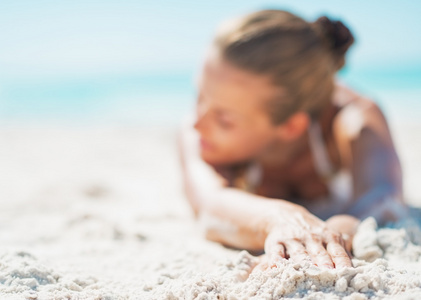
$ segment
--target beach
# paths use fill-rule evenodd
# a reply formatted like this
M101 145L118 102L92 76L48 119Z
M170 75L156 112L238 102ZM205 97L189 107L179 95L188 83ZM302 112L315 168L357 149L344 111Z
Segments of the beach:
M262 0L234 1L78 1L0 1L0 25L3 43L0 48L0 300L36 300L211 299L280 299L295 298L311 300L421 299L421 121L421 39L413 38L419 35L421 2L384 0L343 2L336 1L287 0L270 3ZM372 217L362 221L354 240L352 268L328 269L282 260L271 269L261 268L262 258L243 250L231 249L205 239L201 223L196 220L184 193L177 144L177 132L186 115L191 115L202 92L206 57L214 46L215 33L229 20L262 9L284 9L306 19L322 38L319 42L312 38L300 48L286 42L285 52L294 57L279 60L279 65L297 64L284 74L288 80L275 80L288 94L289 82L303 78L305 73L326 76L318 71L292 73L305 61L304 49L324 44L333 61L319 60L325 66L336 65L346 50L345 65L335 74L335 79L376 102L387 118L403 170L405 202L419 209L420 214L380 229ZM244 71L261 70L255 74L266 73L251 60L245 59ZM297 31L304 39L311 32L291 22L291 33ZM322 15L331 19L330 29L316 26ZM278 30L255 36L264 43L271 36L277 36ZM348 51L342 46L355 38L355 45ZM308 54L308 58L317 57L319 50ZM341 24L350 29L354 37L350 37ZM279 52L269 49L267 58ZM311 68L315 67L318 59L312 59ZM281 39L272 45L285 43Z
M0 299L272 299L293 298L316 299L419 299L421 295L421 230L413 224L401 224L401 229L377 228L374 219L367 219L361 225L354 244L354 268L330 270L284 261L271 270L253 270L260 260L245 251L230 249L204 239L200 224L195 221L184 195L176 145L177 126L110 126L92 127L22 126L3 126L0 130L1 147L0 192ZM418 133L421 127L415 123L393 123L392 130L404 169L408 199L413 205L420 205L421 195L417 175L421 167L421 138Z

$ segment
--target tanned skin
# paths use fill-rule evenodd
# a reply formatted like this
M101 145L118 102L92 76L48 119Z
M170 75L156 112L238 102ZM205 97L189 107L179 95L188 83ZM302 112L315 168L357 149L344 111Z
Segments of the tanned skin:
M263 104L281 91L272 84L269 78L236 68L216 54L211 52L206 61L199 82L199 92L196 115L193 122L184 126L180 134L179 143L184 180L187 197L195 214L204 224L207 238L231 247L256 251L265 251L267 264L272 267L279 259L291 259L299 262L310 261L318 266L330 268L352 266L350 255L352 239L360 220L350 214L337 214L324 221L312 214L304 204L328 195L327 181L316 172L309 143L308 129L311 119L303 112L296 112L283 124L273 124ZM353 181L352 201L343 207L343 211L363 211L360 218L375 214L379 223L398 218L393 209L381 206L385 199L393 197L399 206L402 200L401 168L385 118L376 104L346 88L338 85L330 103L318 119L330 159L336 168L350 171ZM263 177L254 194L230 186L236 166L256 161L261 166ZM306 201L301 202L293 201L297 197Z

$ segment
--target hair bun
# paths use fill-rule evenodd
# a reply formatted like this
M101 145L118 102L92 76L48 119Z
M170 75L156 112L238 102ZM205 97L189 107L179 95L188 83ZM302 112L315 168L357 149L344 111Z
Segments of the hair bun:
M341 21L337 20L332 20L325 16L321 16L314 23L321 29L324 35L328 40L331 51L336 55L339 60L339 64L338 69L342 67L344 63L344 56L347 51L354 41L354 38L351 32Z

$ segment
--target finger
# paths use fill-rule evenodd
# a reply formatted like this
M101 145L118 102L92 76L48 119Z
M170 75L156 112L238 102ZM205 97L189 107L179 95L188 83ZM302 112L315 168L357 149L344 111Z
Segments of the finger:
M284 245L277 239L276 238L272 238L272 236L270 236L266 239L265 244L265 251L267 258L268 266L271 267L276 267L276 262L286 258L286 253Z
M257 264L253 269L250 274L260 273L263 272L268 269L268 267L267 263L262 263L264 262Z
M270 267L276 267L276 262L278 262L282 259L286 258L285 248L284 245L278 242L275 242L268 245L266 253L267 257L268 265Z
M352 263L350 258L344 247L339 243L337 242L329 242L326 247L326 249L332 260L335 265L336 268L347 267L352 267Z
M311 259L304 246L302 243L296 240L289 240L284 242L284 245L286 249L286 255L292 260L299 263L307 262L311 262Z
M351 255L352 249L352 238L347 234L342 234L342 237L341 244L345 249L349 257L352 258L352 253Z
M334 264L330 256L327 251L322 244L322 243L315 241L309 241L306 243L306 247L307 251L311 258L313 263L317 266L332 269L334 268Z
M270 251L268 254L268 264L271 268L276 267L276 262L278 262L282 259L285 259L286 257L286 253L284 245L280 243L277 244L272 246Z
M258 272L262 272L268 269L268 258L266 254L259 256L260 260L260 262L254 267L251 273L254 274L252 273Z

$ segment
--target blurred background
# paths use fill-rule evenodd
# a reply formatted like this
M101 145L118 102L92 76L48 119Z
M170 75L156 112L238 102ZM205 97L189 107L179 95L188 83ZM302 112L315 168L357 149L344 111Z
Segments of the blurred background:
M245 255L205 241L184 196L175 132L182 119L193 109L196 93L194 83L204 54L218 25L227 19L260 9L275 8L290 10L311 21L323 14L340 19L352 29L357 41L349 53L347 66L339 75L346 84L378 101L388 117L404 169L406 200L421 208L421 186L419 182L421 166L421 1L413 0L264 0L100 0L0 0L0 278L0 298L53 299L61 298L92 299L143 298L161 298L181 295L176 289L182 288L192 297L201 291L196 280L203 280L203 287L215 286L214 276L221 276L224 288L231 281L229 273L221 273L229 261L233 261L233 278L243 270ZM395 233L398 254L414 268L417 248L410 244L408 236L401 231ZM199 275L191 278L192 269ZM388 268L386 275L395 276Z
M217 26L226 19L262 8L277 8L290 10L309 20L313 20L323 14L340 19L351 28L356 38L356 43L349 53L347 66L339 75L344 82L378 101L385 111L392 123L405 122L418 122L421 111L421 41L419 33L421 26L421 2L410 0L397 1L388 0L320 1L304 0L300 1L288 0L270 1L248 0L222 0L204 1L182 0L155 1L113 0L91 1L87 0L59 1L47 1L18 0L0 2L0 125L15 126L24 124L41 125L47 124L80 126L125 125L175 125L193 106L195 94L194 77L198 72L203 55Z

